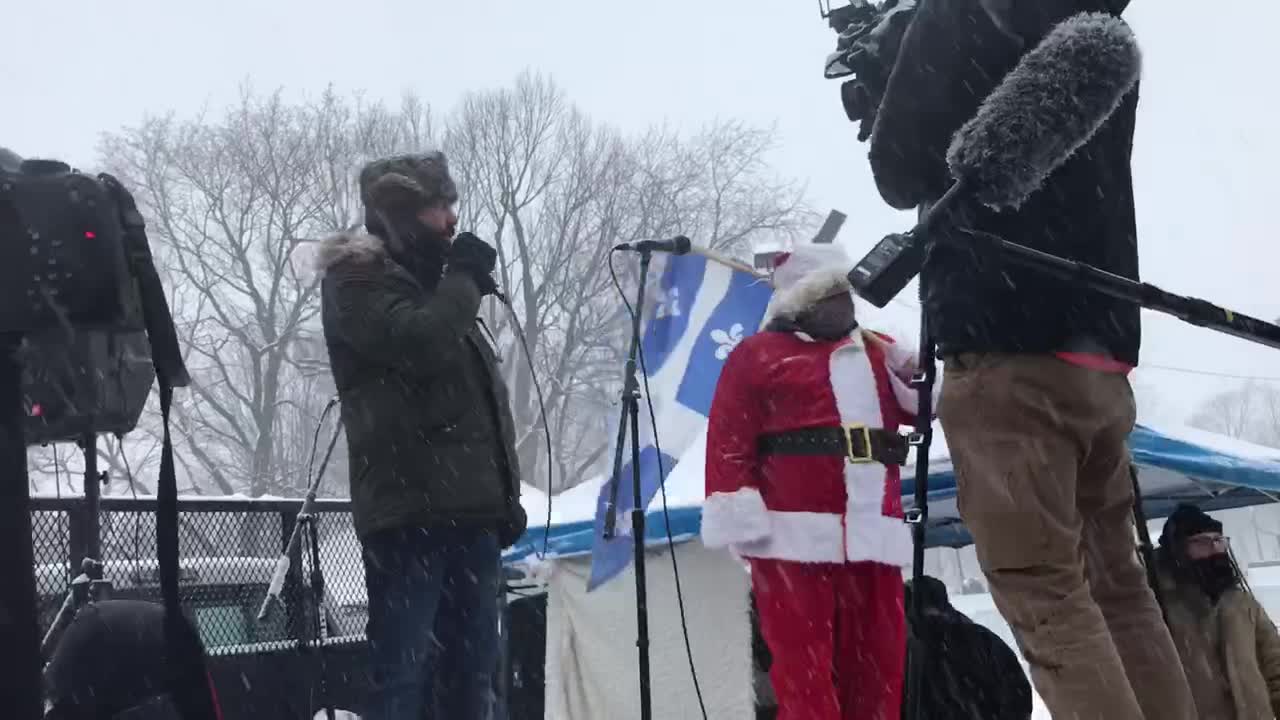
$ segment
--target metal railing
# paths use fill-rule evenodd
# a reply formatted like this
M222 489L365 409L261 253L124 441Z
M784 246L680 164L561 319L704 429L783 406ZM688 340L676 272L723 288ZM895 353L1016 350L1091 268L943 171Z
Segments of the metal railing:
M314 601L306 581L310 570L302 553L294 553L281 598L283 602L262 622L256 620L278 559L295 523L301 500L210 499L186 498L179 501L181 597L185 609L195 622L210 655L245 652L315 641ZM362 641L368 611L360 544L353 527L349 501L323 500L317 502L317 526L325 592L321 617L321 637L326 643ZM90 550L93 524L90 501L79 497L41 498L32 499L32 534L42 633L49 628L83 559ZM105 565L104 578L113 584L112 597L160 601L159 574L156 559L155 498L102 497L98 517L100 559Z

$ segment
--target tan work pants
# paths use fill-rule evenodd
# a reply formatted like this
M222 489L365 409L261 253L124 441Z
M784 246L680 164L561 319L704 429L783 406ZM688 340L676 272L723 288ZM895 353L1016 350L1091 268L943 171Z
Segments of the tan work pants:
M1193 700L1175 648L1138 559L1132 519L1133 497L1127 440L1135 421L1134 399L1127 377L1077 367L1048 355L979 355L948 358L938 411L957 474L959 511L973 539L996 605L1010 626L1031 669L1032 681L1056 720L1196 720Z

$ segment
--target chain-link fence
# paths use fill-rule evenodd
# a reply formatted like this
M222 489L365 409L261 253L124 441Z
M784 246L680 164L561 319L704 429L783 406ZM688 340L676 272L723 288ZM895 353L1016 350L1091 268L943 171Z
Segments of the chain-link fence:
M279 557L295 525L301 501L215 500L186 499L179 501L180 587L184 608L195 621L210 654L247 651L263 644L278 647L316 639L361 640L368 616L360 545L352 524L349 501L318 501L314 524L318 541L323 597L311 592L313 575L309 532L304 532L301 547L292 556L281 599L262 622L258 618ZM155 499L103 498L100 504L100 559L104 562L104 578L112 583L112 597L161 601L156 546ZM87 501L79 497L33 499L32 527L42 630L49 628L90 545Z

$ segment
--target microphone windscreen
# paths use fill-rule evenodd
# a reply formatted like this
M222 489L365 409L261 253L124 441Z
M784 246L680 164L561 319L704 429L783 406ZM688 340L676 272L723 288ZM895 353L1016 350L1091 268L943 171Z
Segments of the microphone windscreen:
M672 254L679 255L687 254L691 251L692 245L690 239L685 236L681 235L673 238L673 249Z
M1133 32L1123 20L1106 13L1081 13L1058 24L1035 49L1031 50L982 103L975 116L954 135L946 160L955 179L962 181L980 202L994 209L1016 208L1104 124L1138 80L1141 69L1141 53Z

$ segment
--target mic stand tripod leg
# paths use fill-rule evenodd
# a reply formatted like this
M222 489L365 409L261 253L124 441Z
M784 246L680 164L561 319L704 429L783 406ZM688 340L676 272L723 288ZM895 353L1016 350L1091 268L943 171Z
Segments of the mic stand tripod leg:
M327 683L327 660L324 652L322 615L325 611L324 598L325 594L323 574L320 562L318 535L316 517L309 513L300 517L299 521L305 524L305 530L309 546L309 559L311 566L309 578L313 609L312 622L312 650L316 656L319 674L318 687L320 705L326 712L326 720L335 720L335 709L330 699Z
M608 504L605 511L604 526L604 539L612 539L616 526L617 504L623 454L623 442L629 432L631 444L632 524L633 559L636 589L637 639L641 720L652 720L647 595L647 584L645 560L645 516L642 501L642 479L640 465L639 405L640 387L637 378L639 352L646 285L652 256L649 250L640 250L640 269L636 303L634 307L629 350L624 372L624 385L621 395L622 404Z
M645 515L642 504L642 490L641 485L638 416L639 405L637 389L629 403L629 411L631 419L632 469L633 490L632 529L637 616L637 646L639 653L639 665L642 720L649 720L652 716L650 678L646 564L645 559L645 538L646 528Z

